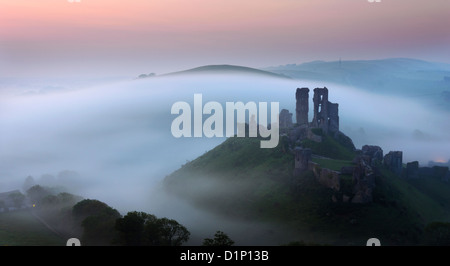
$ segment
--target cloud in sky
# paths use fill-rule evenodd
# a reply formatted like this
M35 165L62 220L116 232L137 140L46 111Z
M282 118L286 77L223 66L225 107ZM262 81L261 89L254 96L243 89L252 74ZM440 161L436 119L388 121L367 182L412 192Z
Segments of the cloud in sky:
M360 59L395 57L412 57L428 60L450 62L450 57L444 53L450 44L450 30L447 25L450 2L443 0L424 1L384 0L380 3L370 3L365 0L348 0L344 1L328 0L313 1L271 0L224 1L216 0L193 0L188 2L180 0L154 1L142 0L127 1L101 0L83 0L79 3L70 3L65 0L48 0L34 1L20 0L10 1L2 0L0 12L0 69L3 76L59 74L71 75L84 73L133 75L146 70L161 73L207 64L223 63L238 64L256 67L315 60Z

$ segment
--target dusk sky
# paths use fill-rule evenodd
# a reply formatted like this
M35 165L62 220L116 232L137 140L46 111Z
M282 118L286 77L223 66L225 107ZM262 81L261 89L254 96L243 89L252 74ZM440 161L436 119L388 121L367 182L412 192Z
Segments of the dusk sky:
M383 0L379 3L370 3L366 0L134 0L127 1L109 0L82 0L78 3L72 3L67 0L0 0L0 77L79 76L87 75L96 76L114 75L131 76L153 72L160 74L210 64L232 64L253 67L263 67L320 60L328 61L366 59L380 59L392 57L406 57L438 62L450 63L450 0Z

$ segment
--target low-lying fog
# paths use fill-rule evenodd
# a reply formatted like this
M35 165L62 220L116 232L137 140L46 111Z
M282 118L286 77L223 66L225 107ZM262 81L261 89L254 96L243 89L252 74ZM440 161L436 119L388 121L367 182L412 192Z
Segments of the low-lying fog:
M424 166L431 160L446 161L450 159L450 121L448 113L440 113L411 101L387 95L370 94L357 89L319 82L277 79L257 76L220 75L192 76L170 76L133 80L75 90L54 90L39 94L8 94L0 97L0 192L20 188L26 177L31 175L38 181L43 174L53 175L57 184L59 173L64 170L73 170L80 174L75 193L85 197L98 199L119 210L122 214L132 210L137 210L177 219L193 233L204 228L202 237L212 237L216 230L223 230L239 243L246 244L239 238L240 232L252 232L256 239L260 228L269 229L248 224L233 229L236 224L232 221L214 220L212 216L199 210L194 210L186 204L164 196L158 186L161 180L188 160L192 160L224 141L224 138L174 138L170 132L172 120L178 115L171 115L172 104L178 101L189 102L193 111L193 93L202 93L204 104L209 101L219 101L225 110L226 101L280 102L280 110L284 108L295 114L295 90L299 87L310 87L310 119L312 119L312 97L314 88L326 86L329 90L329 101L339 103L340 129L353 139L357 148L365 144L380 145L386 153L392 150L403 150L404 162L417 160Z

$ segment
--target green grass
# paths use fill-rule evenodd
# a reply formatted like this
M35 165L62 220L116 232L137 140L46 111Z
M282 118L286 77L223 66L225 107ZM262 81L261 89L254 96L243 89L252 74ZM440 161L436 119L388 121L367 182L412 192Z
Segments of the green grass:
M347 166L354 166L351 160L340 160L321 158L312 158L312 161L319 164L323 168L327 168L336 171L340 171L342 167Z
M243 218L256 217L263 219L277 217L282 218L285 206L290 206L289 188L285 184L291 180L294 164L293 155L283 151L282 144L273 149L260 149L260 139L252 138L239 138L235 137L227 140L212 150L189 163L167 177L165 181L168 189L177 194L187 198L197 204L207 208L217 210L223 215Z
M336 140L330 136L326 134L322 134L322 142L316 142L309 139L305 139L300 143L304 148L308 148L312 149L314 154L320 155L326 157L339 160L351 160L355 157L355 153L341 144Z
M383 193L393 199L403 202L407 208L413 212L413 216L419 219L424 224L439 220L445 219L448 215L446 211L437 201L432 198L436 196L431 193L425 193L408 182L408 180L401 178L383 168L381 170L382 176L379 180L387 184L378 185L382 188L390 191L384 191Z
M65 240L56 235L42 224L27 210L21 210L17 211L13 211L2 213L0 213L0 246L42 246L40 245L49 246L61 246L65 245Z
M411 185L419 191L429 196L433 200L441 207L445 210L445 220L450 222L450 184L442 182L439 178L433 177L424 177L426 178L412 179L408 179L408 184Z

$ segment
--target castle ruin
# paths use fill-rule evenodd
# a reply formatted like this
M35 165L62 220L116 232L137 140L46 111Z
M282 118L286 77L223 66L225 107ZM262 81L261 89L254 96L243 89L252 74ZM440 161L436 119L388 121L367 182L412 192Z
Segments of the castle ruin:
M314 128L321 128L324 133L333 133L339 131L339 124L338 105L337 103L333 103L328 100L328 90L325 86L324 88L315 88L314 91L313 101L314 107L313 119L311 123L308 122L309 104L309 88L297 88L296 93L296 117L298 125L307 125Z
M356 203L367 203L373 201L372 191L375 186L375 179L378 165L382 163L395 174L400 175L402 171L402 151L391 151L383 157L383 151L379 146L371 145L364 145L361 150L356 150L351 139L339 130L339 104L328 101L328 90L326 87L322 88L315 88L313 98L313 117L311 123L309 120L309 88L297 88L295 95L296 101L295 115L297 124L292 124L292 115L288 110L283 109L280 114L280 129L283 129L293 146L294 162L295 160L294 176L299 176L306 171L312 171L318 182L327 187L334 190L337 194L333 195L332 199L335 203L338 201ZM317 142L322 142L323 135L328 135L347 147L353 149L356 155L351 166L343 166L340 171L335 171L323 167L312 161L313 156L312 150L298 145L302 140L307 139ZM352 191L341 191L341 176L351 177L351 181ZM320 133L313 129L322 129Z

